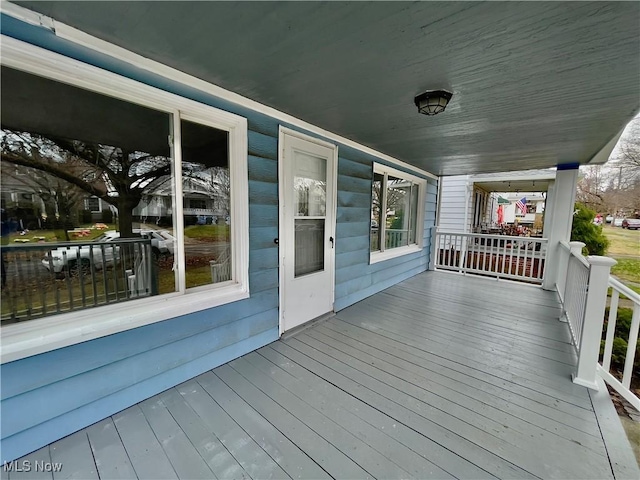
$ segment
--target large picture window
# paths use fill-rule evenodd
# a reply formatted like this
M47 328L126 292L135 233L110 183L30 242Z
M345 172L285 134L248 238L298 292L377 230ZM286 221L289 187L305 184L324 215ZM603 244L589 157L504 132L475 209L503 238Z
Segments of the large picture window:
M421 236L417 233L422 230L424 180L385 166L374 164L374 174L372 186L371 228L370 239L371 261L403 254L421 248Z
M39 322L47 329L49 319L58 319L60 325L80 326L90 320L97 336L248 297L248 208L246 166L246 119L137 84L140 101L126 89L136 83L86 66L88 78L96 77L96 89L83 88L40 75L2 66L2 120L0 136L2 155L2 337L20 337L24 320ZM167 295L178 298L160 312L149 307ZM118 310L124 304L130 321L113 326ZM89 317L84 313L91 308L96 312ZM66 344L75 343L70 333ZM29 201L14 201L29 195Z

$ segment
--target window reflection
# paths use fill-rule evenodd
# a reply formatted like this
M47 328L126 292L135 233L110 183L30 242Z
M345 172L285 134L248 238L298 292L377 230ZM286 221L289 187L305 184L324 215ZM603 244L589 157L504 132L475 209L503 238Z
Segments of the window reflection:
M182 137L183 161L182 167L183 175L182 189L184 201L183 205L184 221L186 280L187 288L228 281L232 279L231 251L231 212L230 193L231 189L228 152L228 132L182 119L181 123Z

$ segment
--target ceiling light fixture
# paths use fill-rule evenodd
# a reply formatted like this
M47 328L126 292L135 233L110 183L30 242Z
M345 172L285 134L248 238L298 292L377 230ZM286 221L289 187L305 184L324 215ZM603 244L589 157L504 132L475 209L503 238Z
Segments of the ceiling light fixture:
M431 116L435 115L444 111L449 102L452 97L453 93L443 90L430 90L432 91L427 91L415 97L414 101L420 113Z

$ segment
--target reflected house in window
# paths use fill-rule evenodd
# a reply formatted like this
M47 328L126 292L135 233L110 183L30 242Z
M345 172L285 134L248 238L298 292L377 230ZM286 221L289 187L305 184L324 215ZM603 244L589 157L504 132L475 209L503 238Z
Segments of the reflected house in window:
M203 176L183 178L183 215L195 218L195 222L202 224L214 224L227 222L230 214L230 200L229 193L230 187L228 169L218 168L213 168ZM172 201L173 193L171 185L162 185L145 193L141 202L133 211L134 216L142 223L158 223L164 218L172 215L174 206Z

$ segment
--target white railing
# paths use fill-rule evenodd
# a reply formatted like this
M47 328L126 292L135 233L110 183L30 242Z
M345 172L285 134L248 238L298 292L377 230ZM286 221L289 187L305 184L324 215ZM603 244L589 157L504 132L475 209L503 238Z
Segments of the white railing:
M609 277L609 286L612 290L610 304L602 363L598 367L598 372L607 383L638 410L640 410L640 398L631 391L631 385L634 373L634 365L638 342L638 335L640 324L640 295L629 288L613 277ZM625 328L619 329L619 333L627 336L626 350L624 344L616 346L614 351L614 341L616 337L616 327L618 318L620 298L623 294L622 300L631 304L632 314L628 334ZM614 355L619 356L617 351L620 347L625 351L621 379L619 370L612 373L612 359Z
M542 283L547 245L547 238L522 237L497 235L435 231L434 246L434 268L442 270L447 270L522 281L530 283Z
M584 257L581 252L584 244L580 242L560 242L560 273L557 284L558 292L563 305L563 316L568 322L578 357L578 367L573 379L575 383L594 389L598 388L597 377L598 375L639 411L640 399L631 390L640 323L640 296L610 275L610 269L617 262L611 258L596 256ZM629 302L633 305L631 320L627 331L616 331L621 295L624 302ZM607 294L609 286L612 292L602 359L599 363ZM620 342L615 341L618 332L626 336L626 346L622 346L624 353L624 361L620 362ZM614 357L618 365L612 366ZM622 362L622 373L618 368Z
M581 253L584 244L580 242L573 242L569 244L565 242L561 242L560 249L563 253L567 254L560 257L562 264L560 272L567 272L559 274L559 280L558 291L563 303L563 313L569 325L574 344L579 347L584 324L586 303L590 269L590 265Z

